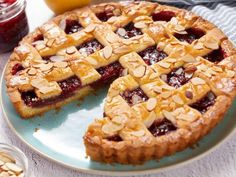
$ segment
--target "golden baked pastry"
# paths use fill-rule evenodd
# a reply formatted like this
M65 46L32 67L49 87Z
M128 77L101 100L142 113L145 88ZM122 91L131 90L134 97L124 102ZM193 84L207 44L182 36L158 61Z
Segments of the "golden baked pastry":
M19 114L25 119L45 112L82 97L89 93L98 86L102 86L116 79L110 86L106 100L104 111L104 118L97 120L89 126L84 138L87 154L94 160L109 163L117 162L127 164L139 164L151 159L158 159L184 149L197 142L201 137L205 135L221 120L228 109L235 95L235 76L236 50L221 30L209 22L190 12L180 9L148 2L122 2L95 5L75 10L59 16L46 23L23 39L19 46L14 51L10 58L6 72L7 90L11 100Z

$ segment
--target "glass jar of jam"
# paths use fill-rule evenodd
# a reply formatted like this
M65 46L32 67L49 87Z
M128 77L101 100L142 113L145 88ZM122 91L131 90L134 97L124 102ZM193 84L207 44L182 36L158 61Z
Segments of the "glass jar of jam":
M7 52L13 49L18 43L29 31L28 22L27 17L25 12L26 2L25 0L0 0L0 53Z

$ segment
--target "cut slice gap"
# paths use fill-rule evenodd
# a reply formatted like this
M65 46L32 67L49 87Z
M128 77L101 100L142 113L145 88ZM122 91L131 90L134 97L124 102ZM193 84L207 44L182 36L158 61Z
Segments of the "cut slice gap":
M88 56L94 53L99 50L101 50L104 46L96 39L94 39L90 41L84 43L79 46L76 47L79 52L86 57L87 56Z
M175 69L168 74L166 76L165 74L161 75L161 79L167 83L169 85L173 87L178 88L182 86L188 82L192 78L193 74L196 71L186 72L185 69L186 68L180 67L176 69Z
M140 29L134 27L134 23L132 22L130 23L124 27L122 28L127 32L122 35L117 31L116 30L116 34L117 34L121 37L125 39L128 39L138 35L142 35L143 34Z
M154 122L148 129L154 137L156 137L164 135L176 130L177 130L177 128L172 122L165 118L163 120L155 121Z
M153 47L150 47L146 49L139 53L139 54L145 62L148 65L152 65L162 60L168 56L167 54L159 49L155 46L151 46Z
M128 90L124 91L121 95L126 101L130 106L132 106L136 104L144 102L148 100L148 96L144 93L142 89L140 87L138 88L137 88L133 90Z
M196 28L190 28L186 30L187 34L183 34L175 33L174 35L179 41L184 42L188 42L190 44L194 41L200 38L205 35L205 32L203 30Z
M211 92L209 92L201 99L195 103L194 103L191 105L189 106L191 107L195 109L196 109L203 114L212 106L214 105L216 97L214 93L210 91Z
M153 13L152 16L153 21L164 21L169 22L172 18L176 16L176 14L174 12L170 11L159 11L161 12Z

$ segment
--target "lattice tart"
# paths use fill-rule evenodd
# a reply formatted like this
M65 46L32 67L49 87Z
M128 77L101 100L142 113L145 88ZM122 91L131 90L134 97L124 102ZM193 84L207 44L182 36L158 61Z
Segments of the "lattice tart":
M172 154L196 143L200 138L208 133L221 119L231 104L235 94L235 76L236 50L221 30L209 22L190 12L176 8L148 2L120 2L95 5L75 10L59 16L46 23L24 38L11 56L6 71L7 91L16 109L23 118L28 118L45 112L82 97L96 89L115 80L110 86L104 107L104 118L95 120L88 128L84 138L87 154L94 160L110 163L115 162L133 164L141 163L147 160L159 158Z

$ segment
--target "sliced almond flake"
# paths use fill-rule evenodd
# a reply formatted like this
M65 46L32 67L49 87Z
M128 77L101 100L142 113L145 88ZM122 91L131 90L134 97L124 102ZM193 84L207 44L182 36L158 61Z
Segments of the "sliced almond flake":
M143 101L142 100L142 99L139 95L135 94L132 96L132 102L133 104L137 104Z
M113 134L122 129L124 126L123 124L118 124L120 125L110 122L102 126L102 131L106 134Z
M166 118L172 122L173 123L177 122L176 121L175 118L172 113L165 110L162 111L162 112L165 118Z
M178 23L178 21L176 17L172 17L174 18L171 18L170 23L174 25L177 25Z
M178 32L185 31L185 27L181 25L176 25L174 29Z
M203 43L199 42L197 44L193 46L194 49L199 50L204 49L204 47Z
M42 71L46 71L51 69L53 67L53 63L50 63L46 64L40 64L40 68Z
M218 40L213 37L209 37L205 40L204 45L205 47L209 49L215 50L219 48Z
M165 74L163 74L159 77L165 82L167 82L167 75Z
M178 95L173 95L172 98L175 103L183 105L182 104L184 103L180 96Z
M172 58L167 58L166 61L171 63L175 63L177 60L178 59Z
M156 86L152 88L153 91L159 94L160 93L162 93L162 87L161 87Z
M84 31L87 33L93 32L95 30L96 26L92 24L91 24L85 28Z
M186 121L191 122L195 121L197 117L195 115L185 114L181 114L179 115L175 118Z
M141 28L139 29L145 28L148 26L143 22L138 22L134 24L135 29L136 28Z
M123 124L127 122L128 118L123 114L122 115L114 117L112 120L112 122L116 123L117 124Z
M18 174L19 173L20 173L24 170L17 165L13 163L7 163L5 164L6 166L9 170L14 172Z
M104 46L103 53L104 57L107 59L108 59L112 56L113 48L110 46L106 46L105 48Z
M55 39L49 39L46 44L48 48L49 47L52 47L55 41Z
M59 61L61 62L56 62L52 65L54 65L54 67L62 68L66 68L68 65L68 63L67 62L63 62Z
M133 41L131 40L123 40L122 43L126 45L129 45L133 43Z
M51 56L50 59L51 61L56 62L64 61L66 59L64 58L66 57L57 55L55 56Z
M178 71L174 72L178 75L179 75L183 72L183 68L180 68L176 70Z
M38 71L34 68L31 68L28 72L29 75L35 75L37 72Z
M66 49L66 53L69 55L71 55L75 53L76 51L76 49L74 47L70 47Z
M122 75L123 76L129 75L128 74L128 69L126 67L124 70L123 68Z
M117 54L121 54L126 53L130 51L130 47L128 46L120 46L122 47L117 47L119 48L114 49L114 53Z
M112 33L108 33L106 36L107 41L111 43L115 43L118 42L118 39L116 35Z
M165 99L171 96L172 93L170 91L168 92L163 92L161 95L161 97Z
M145 135L145 131L144 130L141 130L137 131L132 131L130 134L137 137L141 137Z
M215 66L213 66L212 69L213 70L217 72L222 72L223 71L222 68Z
M34 47L38 50L38 51L46 48L46 45L44 44L39 44Z
M111 16L113 17L109 18L107 22L109 23L113 23L117 21L118 19L118 17L116 16Z
M118 28L117 33L121 36L125 36L126 34L126 30L123 28Z
M59 24L59 27L64 31L66 28L66 19L62 19Z
M179 34L184 34L182 35L187 34L189 34L185 31L174 31Z
M93 65L97 65L98 63L96 60L90 57L86 58L86 60L87 61L91 64Z
M162 89L169 90L175 90L175 88L170 86L166 84L164 84L163 86L162 84Z
M167 69L170 68L171 64L166 62L160 62L158 63L159 65L160 66Z
M186 55L182 58L183 61L188 63L192 63L196 62L196 59L191 55L188 54Z
M231 78L235 76L235 72L231 70L226 70L226 75Z
M146 72L146 66L142 65L138 67L133 71L133 75L136 77L140 78L144 76Z
M193 85L202 85L206 83L204 80L198 77L194 77L196 78L192 78L191 81Z
M149 111L151 111L156 107L157 103L157 102L156 98L151 98L149 99L148 100L146 106Z

